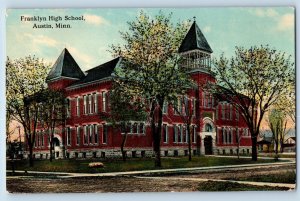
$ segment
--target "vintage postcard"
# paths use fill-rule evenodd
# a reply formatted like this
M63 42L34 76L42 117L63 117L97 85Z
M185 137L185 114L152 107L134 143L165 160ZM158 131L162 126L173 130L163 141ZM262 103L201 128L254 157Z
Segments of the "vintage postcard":
M295 84L295 9L291 7L218 7L200 8L186 8L52 9L7 9L6 14L6 167L7 191L11 193L134 192L244 191L290 191L296 188Z

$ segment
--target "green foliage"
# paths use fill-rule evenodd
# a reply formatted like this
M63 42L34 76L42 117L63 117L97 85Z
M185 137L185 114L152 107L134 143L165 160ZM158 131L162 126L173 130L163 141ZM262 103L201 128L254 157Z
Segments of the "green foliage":
M186 72L186 69L177 67L180 61L180 56L178 53L178 49L188 29L188 24L180 23L174 25L171 21L171 14L166 16L161 12L152 18L143 11L141 11L138 17L133 21L128 23L129 30L125 31L121 31L121 37L124 41L124 46L113 45L111 51L114 56L120 56L123 58L121 67L115 70L115 78L120 83L127 87L123 87L125 93L138 95L148 106L150 123L153 139L153 146L155 154L155 162L157 166L161 166L160 161L160 146L162 119L162 110L164 102L170 99L172 100L179 95L184 94L187 89L191 87L192 81Z
M41 60L33 56L27 56L27 57L14 60L7 58L6 65L6 92L7 112L11 114L13 118L23 124L26 120L25 119L24 109L25 99L39 92L45 88L45 79L49 70L49 66L47 65Z
M272 49L268 46L263 46L257 47L255 46L248 49L241 47L236 47L235 56L230 59L225 58L223 54L219 59L214 61L214 69L218 81L221 86L216 89L217 93L224 94L222 97L228 101L234 103L240 110L249 128L253 140L252 143L253 148L252 157L255 161L257 158L257 153L255 153L256 141L262 120L268 110L277 103L280 97L285 96L289 94L289 89L295 84L294 75L294 65L290 60L290 56L286 57L285 53Z
M166 16L161 12L153 18L152 18L142 11L141 12L134 22L128 22L129 30L125 32L121 32L121 36L125 43L125 46L112 46L112 50L113 55L123 57L123 68L118 69L115 75L132 87L127 90L131 90L138 87L147 100L156 99L158 96L167 97L172 95L183 94L185 89L188 87L191 82L185 72L186 69L178 68L178 65L180 58L177 51L184 37L188 27L185 23L179 23L175 25L171 22L171 14Z
M113 127L118 127L125 130L129 122L134 121L145 121L147 115L145 103L140 97L137 92L131 92L130 90L126 90L126 85L123 84L116 81L114 82L109 94L110 106L110 114L105 113L101 113L100 116L110 123L111 123Z
M33 165L32 151L35 139L36 130L39 111L39 105L40 105L37 94L41 92L45 87L45 79L47 75L49 68L43 61L33 56L28 56L28 57L17 59L12 61L7 57L6 66L6 107L7 111L13 118L15 120L22 124L24 131L27 143L29 147L29 152L30 164Z

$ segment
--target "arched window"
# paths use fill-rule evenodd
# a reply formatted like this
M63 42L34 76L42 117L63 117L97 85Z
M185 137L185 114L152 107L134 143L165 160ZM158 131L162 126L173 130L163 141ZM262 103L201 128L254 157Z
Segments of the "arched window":
M208 122L205 126L205 132L212 132L212 127Z

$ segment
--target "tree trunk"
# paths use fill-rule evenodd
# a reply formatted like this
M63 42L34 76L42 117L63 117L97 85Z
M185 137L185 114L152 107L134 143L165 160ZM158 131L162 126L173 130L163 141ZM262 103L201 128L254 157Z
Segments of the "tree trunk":
M192 144L191 139L190 124L188 124L187 127L188 131L187 129L188 133L188 137L187 135L188 139L188 156L190 162L192 160L191 145Z
M52 162L53 158L53 139L51 136L50 143L50 162Z
M278 153L278 141L275 141L275 149L274 147L275 155L279 154Z
M122 136L121 151L122 155L122 159L125 163L126 159L126 151L124 151L124 147L126 143L127 137L127 132L123 134L125 135Z
M283 153L283 143L284 145L282 138L280 141L280 153Z
M239 147L240 143L238 141L237 152L237 156L239 160L240 158Z
M257 161L257 135L253 135L252 137L251 135L252 145L252 161Z
M33 154L33 144L29 143L28 146L29 144L29 166L32 167L33 167L34 163Z
M161 136L162 118L163 114L162 113L162 109L164 100L161 97L159 100L158 98L158 103L160 108L159 108L158 112L158 116L157 127L155 125L155 115L156 117L154 110L152 114L151 125L153 137L153 142L155 157L155 167L161 167L161 159L160 146Z

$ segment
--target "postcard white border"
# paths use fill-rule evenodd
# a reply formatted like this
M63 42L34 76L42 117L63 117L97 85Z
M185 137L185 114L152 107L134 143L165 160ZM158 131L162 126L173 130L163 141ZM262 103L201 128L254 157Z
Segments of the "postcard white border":
M295 192L220 192L203 192L181 193L120 193L76 194L9 194L6 192L5 177L5 118L5 51L5 8L88 8L111 7L161 7L208 7L234 6L238 7L249 6L294 6L296 9L296 61L299 61L299 28L299 19L300 1L298 0L236 0L203 0L199 1L193 0L154 0L150 1L130 0L113 0L107 1L85 0L64 0L48 0L50 1L30 0L23 1L17 0L2 0L0 4L0 60L1 64L0 73L0 134L0 156L1 160L0 165L0 194L1 200L16 200L31 201L36 200L51 201L64 199L65 200L79 201L83 200L95 201L93 200L136 201L151 201L155 200L174 201L184 200L188 199L193 200L226 201L224 200L237 201L270 200L274 201L291 200L300 200L300 191L298 187ZM297 100L299 100L299 82L297 82L296 91ZM299 181L299 167L297 164L297 185ZM296 81L300 76L299 70L296 70ZM297 117L299 117L299 103L297 103ZM296 69L299 69L299 62L296 62ZM298 154L300 149L297 145L297 152ZM297 118L297 125L299 125L299 118ZM299 136L296 141L299 145ZM298 128L295 135L299 134ZM299 161L299 153L296 160Z

